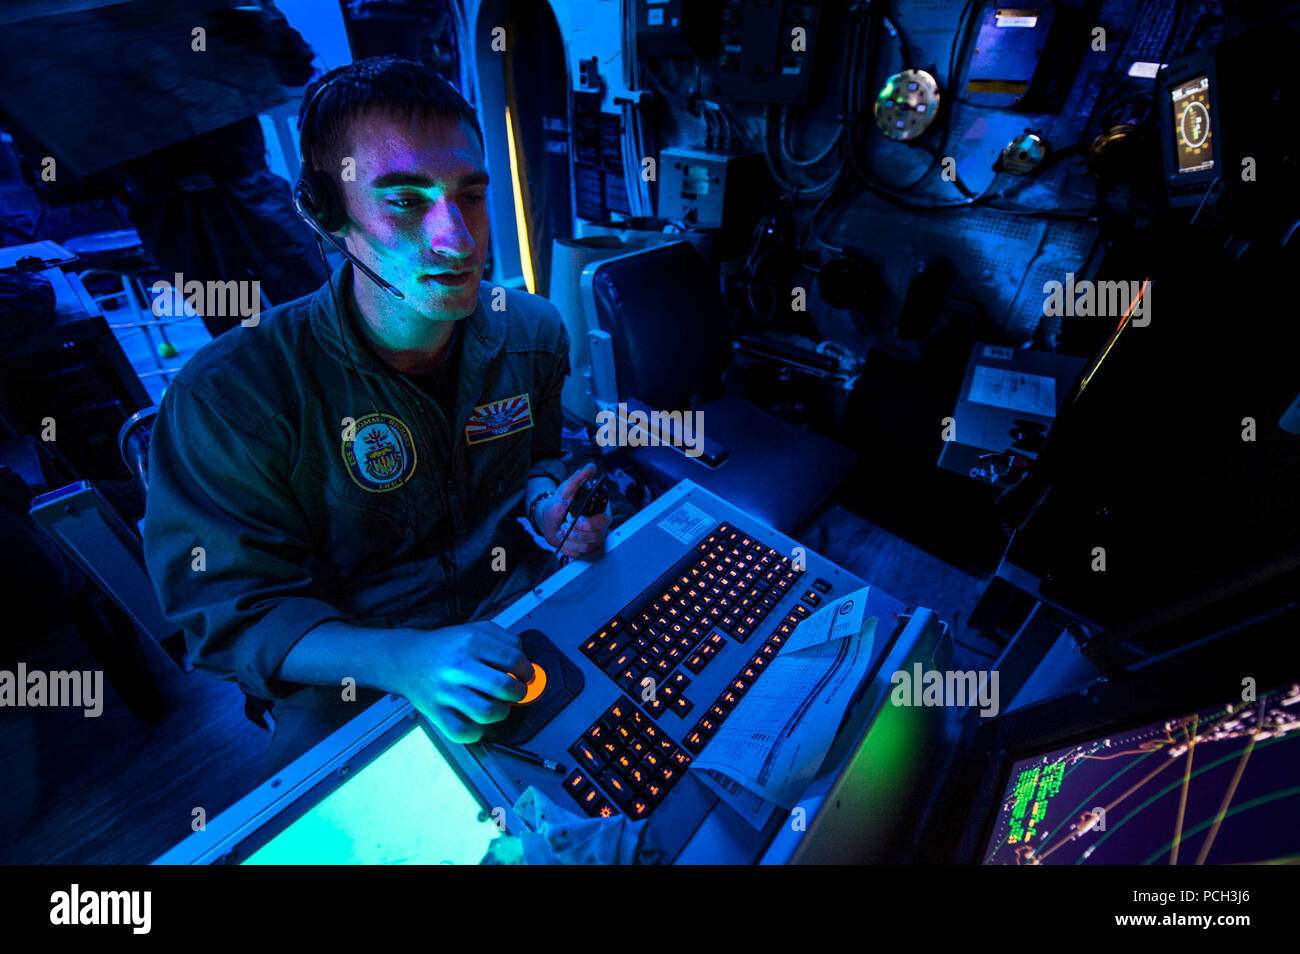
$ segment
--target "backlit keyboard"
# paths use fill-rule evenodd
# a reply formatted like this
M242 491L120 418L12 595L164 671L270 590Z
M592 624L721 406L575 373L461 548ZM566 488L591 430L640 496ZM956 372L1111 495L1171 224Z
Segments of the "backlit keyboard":
M589 815L611 815L620 810L639 820L652 812L712 737L810 609L800 603L779 622L715 700L699 700L690 693L692 683L729 642L745 644L792 589L804 573L790 559L725 521L581 645L581 651L630 697L615 703L569 750L579 764L564 786Z

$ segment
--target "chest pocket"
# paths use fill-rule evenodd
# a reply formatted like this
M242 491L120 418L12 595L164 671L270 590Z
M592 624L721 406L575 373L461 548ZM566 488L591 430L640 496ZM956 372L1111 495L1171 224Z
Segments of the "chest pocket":
M413 519L423 521L434 515L435 502L416 500L420 474L431 466L398 422L361 420L346 451L337 436L303 461L295 478L298 500L313 502L305 508L319 555L340 571L388 564L412 542L406 531Z
M388 558L402 545L409 512L415 505L406 486L385 494L369 492L351 482L340 461L335 460L319 470L314 466L304 466L297 478L299 500L313 502L305 510L318 555L339 569L353 568Z
M484 493L495 496L509 492L513 484L521 479L529 468L531 448L531 429L516 432L488 441L467 446L466 455L474 482Z

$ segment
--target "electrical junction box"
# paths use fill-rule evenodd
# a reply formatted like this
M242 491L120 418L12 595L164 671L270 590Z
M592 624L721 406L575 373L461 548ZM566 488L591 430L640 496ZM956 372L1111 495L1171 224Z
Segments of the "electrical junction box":
M716 229L722 233L719 237L722 246L733 248L747 240L770 188L765 162L759 153L729 154L710 150L684 147L671 147L661 150L659 164L658 217L678 221L693 229Z
M641 49L657 56L688 56L711 57L716 40L717 10L713 0L635 0L636 42Z
M717 85L720 96L725 99L774 103L803 103L808 101L813 67L813 48L821 13L820 4L811 0L726 0L721 12L717 66Z
M1005 484L1007 472L1037 458L1059 409L1085 365L1085 358L977 342L973 347L952 422L939 457L939 466L983 482Z

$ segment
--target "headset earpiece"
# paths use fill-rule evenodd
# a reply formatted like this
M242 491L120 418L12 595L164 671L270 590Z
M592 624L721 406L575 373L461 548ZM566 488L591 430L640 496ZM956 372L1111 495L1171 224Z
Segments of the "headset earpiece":
M347 222L344 205L337 186L329 177L312 168L303 165L294 193L304 210L310 215L327 231L332 233L340 231Z
M331 76L319 86L305 104L299 116L299 177L292 190L291 195L295 210L319 236L329 242L359 271L396 299L402 300L405 296L397 287L382 277L353 253L334 233L341 231L347 222L346 208L340 188L331 176L312 167L309 158L311 151L307 143L315 141L315 116L318 101L324 92L335 80ZM322 259L328 267L322 244L321 249ZM340 66L334 73L346 69Z
M309 156L308 138L314 145L317 105L325 90L335 82L333 76L320 85L307 102L299 118L300 139L300 161L299 178L293 189L295 204L301 212L312 217L326 232L335 233L342 229L347 220L345 206L336 183L331 178L312 167Z

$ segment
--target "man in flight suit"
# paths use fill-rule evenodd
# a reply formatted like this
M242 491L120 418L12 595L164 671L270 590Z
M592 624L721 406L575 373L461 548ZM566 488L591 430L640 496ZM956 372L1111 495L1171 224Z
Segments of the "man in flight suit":
M568 337L556 309L541 297L481 282L489 242L483 138L474 111L452 87L419 64L387 57L359 61L318 78L306 91L302 149L319 192L332 187L341 210L326 224L353 256L402 293L400 300L346 261L322 288L211 341L190 359L166 391L152 434L145 534L146 561L166 616L185 630L192 660L199 670L240 684L255 722L270 707L276 730L262 770L271 775L387 692L403 695L453 741L475 742L522 697L532 669L516 636L484 620L532 585L549 557L519 524L522 516L553 546L558 545L575 492L594 467L567 476L561 459L561 388L568 371ZM576 521L563 548L565 555L591 558L603 551L609 512Z

